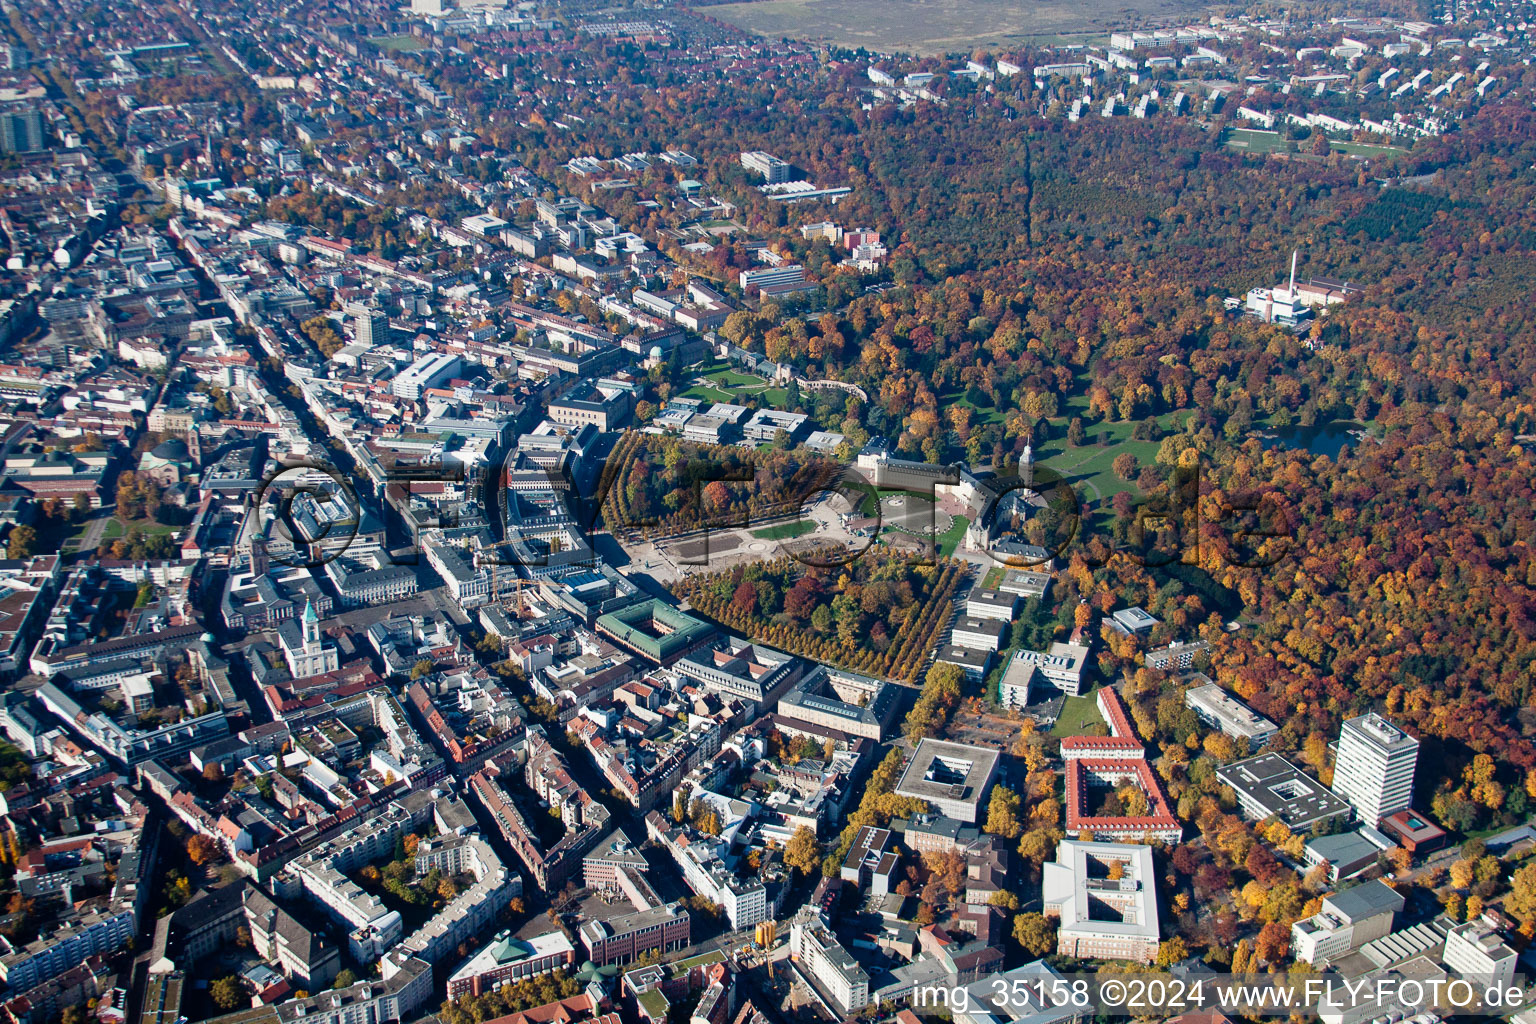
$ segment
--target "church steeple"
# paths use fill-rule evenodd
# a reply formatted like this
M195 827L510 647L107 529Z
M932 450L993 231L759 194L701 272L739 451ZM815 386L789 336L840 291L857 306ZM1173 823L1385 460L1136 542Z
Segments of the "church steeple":
M304 643L307 651L312 646L318 648L322 642L319 629L319 620L311 599L306 599L306 604L302 618Z

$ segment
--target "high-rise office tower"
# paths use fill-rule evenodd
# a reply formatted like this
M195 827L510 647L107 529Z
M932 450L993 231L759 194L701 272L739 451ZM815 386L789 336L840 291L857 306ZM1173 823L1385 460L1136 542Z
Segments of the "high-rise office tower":
M356 341L361 344L371 346L387 343L390 339L390 329L388 315L379 310L368 308L359 308L356 312Z
M38 152L46 147L41 112L33 107L0 113L0 152L11 153L25 153Z
M1351 804L1362 822L1374 828L1382 818L1411 807L1419 741L1378 714L1370 713L1344 722L1341 732L1332 786L1333 792Z

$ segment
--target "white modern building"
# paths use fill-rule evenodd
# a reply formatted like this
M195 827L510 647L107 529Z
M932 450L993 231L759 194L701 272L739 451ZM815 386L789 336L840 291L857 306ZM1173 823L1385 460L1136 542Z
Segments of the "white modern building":
M1004 624L995 619L986 619L964 616L956 621L951 633L951 642L956 646L978 651L996 652L1002 648Z
M1022 707L1029 702L1028 687L1042 682L1053 686L1067 696L1080 695L1089 649L1085 644L1053 642L1046 651L1020 651L1015 654L1001 685L1010 689L1005 693L1000 691L1000 702L1006 707Z
M1294 923L1292 927L1292 953L1297 961L1318 964L1341 957L1391 932L1395 915L1405 904L1404 898L1380 880L1372 880L1325 898L1319 912L1311 917Z
M1444 964L1466 979L1474 981L1481 986L1507 988L1513 986L1518 956L1501 935L1486 919L1480 918L1456 926L1447 933L1443 956Z
M814 907L808 905L796 915L790 930L790 949L800 967L831 1001L842 1016L854 1014L870 1003L868 974L837 940L833 934L827 917Z
M925 800L946 817L973 824L979 820L979 807L986 798L999 766L999 751L991 749L926 738L919 743L895 788L895 794Z
M422 356L395 377L391 385L391 391L394 396L411 400L420 398L422 391L435 386L461 371L462 361L457 354L437 352Z
M1229 736L1247 740L1250 750L1258 750L1279 730L1274 723L1258 714L1214 682L1208 682L1185 691L1185 705L1193 711L1201 722Z
M1273 753L1263 753L1217 768L1217 778L1233 790L1243 816L1253 822L1275 817L1294 832L1308 829L1316 823L1349 815L1349 804L1285 758Z
M740 164L747 170L761 175L769 185L789 181L793 173L792 165L764 151L749 151L740 153Z
M1412 802L1414 775L1419 745L1419 741L1375 712L1343 722L1332 785L1333 791L1351 805L1361 821L1374 827L1385 817L1410 807Z
M805 281L803 266L798 264L786 264L779 266L739 271L738 279L739 285L742 289L771 287L781 285L799 285Z
M1023 656L1029 652L1020 651L1015 653L1008 663L999 682L998 703L1005 709L1023 709L1029 705L1031 693L1039 669L1034 660Z
M1155 960L1160 941L1155 874L1151 847L1145 845L1089 842L1068 839L1059 842L1055 862L1045 863L1041 893L1046 914L1058 916L1058 954L1080 958L1130 960L1148 964Z
M966 601L965 612L967 616L979 618L988 618L1011 623L1015 617L1018 600L1017 595L996 590L977 589L972 591Z

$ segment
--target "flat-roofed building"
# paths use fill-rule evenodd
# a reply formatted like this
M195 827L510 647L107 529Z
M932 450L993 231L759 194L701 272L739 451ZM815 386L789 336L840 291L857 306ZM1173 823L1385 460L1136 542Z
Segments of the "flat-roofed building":
M1185 693L1185 706L1193 710L1201 722L1233 738L1248 740L1249 750L1258 750L1278 732L1278 727L1271 721L1259 715L1214 682L1192 687Z
M1217 777L1235 792L1242 815L1257 822L1274 816L1294 832L1310 828L1314 823L1349 814L1349 805L1279 754L1266 753L1218 768Z
M810 418L804 414L768 409L759 409L741 429L746 440L761 443L770 443L775 441L779 432L783 431L792 443L801 437L806 430Z
M629 962L648 952L670 952L688 946L691 933L691 919L681 901L668 904L641 907L631 911L584 922L578 930L589 960L600 965Z
M935 659L937 664L952 665L961 669L967 679L973 682L978 682L984 678L991 666L992 652L985 650L980 650L949 644L941 648Z
M1513 985L1518 956L1495 927L1484 917L1455 926L1447 933L1443 955L1443 963L1466 979L1475 981L1480 985L1508 989Z
M1409 809L1387 816L1381 820L1380 827L1384 833L1412 853L1417 854L1433 851L1446 844L1447 832L1423 815Z
M1129 960L1148 964L1156 960L1160 939L1155 876L1151 847L1143 845L1090 842L1067 839L1058 844L1055 861L1044 864L1042 898L1045 911L1057 917L1058 954L1080 958Z
M1419 741L1378 714L1370 713L1344 722L1341 729L1332 787L1334 791L1354 808L1361 821L1374 827L1385 817L1409 808L1412 802L1414 777Z
M989 618L1011 623L1015 617L1018 599L1018 595L997 590L977 589L971 592L966 601L965 611L966 615L978 618Z
M987 795L999 766L999 752L985 748L926 738L919 744L895 788L896 794L923 800L947 817L973 824L978 821L980 805Z
M797 914L791 927L790 948L801 968L819 990L827 996L838 1013L844 1016L856 1013L869 1004L869 976L860 965L834 937L828 918L813 906L806 906Z
M1298 962L1318 964L1337 959L1391 932L1395 916L1405 905L1404 897L1379 880L1371 880L1325 898L1318 913L1309 918L1294 923L1292 929L1292 953Z
M1001 649L1004 637L1005 626L996 619L983 619L970 616L964 616L956 621L951 632L951 642L956 646L982 651L995 652Z
M1015 653L1010 659L999 682L998 702L1004 709L1022 709L1030 704L1031 692L1035 684L1038 670L1036 661L1022 656L1029 652L1020 651Z
M1163 671L1186 671L1193 667L1196 660L1201 654L1209 649L1209 642L1203 639L1187 642L1175 641L1164 647L1148 651L1144 658L1147 668Z
M1138 605L1112 613L1107 624L1120 633L1127 635L1133 635L1150 630L1159 623L1157 619Z
M583 858L583 881L588 888L597 889L608 887L617 887L620 872L626 870L642 872L648 871L648 862L637 846L621 828L616 830Z
M1053 579L1050 574L1025 570L1012 569L1006 571L996 586L997 591L1014 594L1023 599L1038 598L1043 600Z
M742 167L749 171L762 175L766 183L771 184L781 183L790 180L794 170L791 164L765 151L747 151L740 153L740 162Z
M1329 881L1335 883L1351 877L1377 865L1383 849L1357 830L1308 839L1304 846L1304 859L1309 868L1325 862L1328 866Z
M1036 674L1033 679L1050 684L1067 696L1076 696L1081 694L1090 649L1085 644L1053 641L1045 651L1019 651L1014 657L1033 663Z
M462 358L454 353L436 352L424 355L398 374L391 383L391 391L394 396L414 401L420 397L423 390L436 386L461 371Z

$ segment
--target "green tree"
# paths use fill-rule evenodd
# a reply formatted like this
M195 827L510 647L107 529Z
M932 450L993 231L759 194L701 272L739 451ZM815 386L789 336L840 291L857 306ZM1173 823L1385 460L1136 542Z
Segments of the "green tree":
M356 983L357 977L354 971L349 968L343 968L337 975L333 984L333 988L338 990L347 988Z

